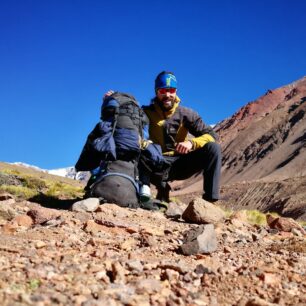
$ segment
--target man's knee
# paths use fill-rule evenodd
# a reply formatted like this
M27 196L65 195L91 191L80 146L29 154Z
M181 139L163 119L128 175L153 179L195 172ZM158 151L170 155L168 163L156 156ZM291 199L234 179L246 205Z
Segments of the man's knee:
M208 143L203 147L204 151L211 155L221 157L221 147L219 143L214 142L210 142Z

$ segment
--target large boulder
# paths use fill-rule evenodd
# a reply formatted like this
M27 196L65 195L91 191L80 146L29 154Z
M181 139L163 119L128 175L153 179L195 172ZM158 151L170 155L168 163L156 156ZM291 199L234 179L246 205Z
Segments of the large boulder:
M215 205L200 198L195 198L197 199L192 200L189 204L185 211L183 213L182 217L186 222L200 224L208 224L212 223L215 224L222 221L225 217L225 215L224 211Z

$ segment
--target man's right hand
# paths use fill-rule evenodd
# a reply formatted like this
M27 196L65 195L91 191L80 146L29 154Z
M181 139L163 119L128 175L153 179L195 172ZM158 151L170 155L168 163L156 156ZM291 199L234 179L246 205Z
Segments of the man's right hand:
M181 142L177 144L175 148L176 152L180 153L181 154L185 154L189 153L192 149L193 145L191 141L183 141L185 142Z
M105 98L112 95L114 92L113 90L111 90L107 91L104 95L103 98Z

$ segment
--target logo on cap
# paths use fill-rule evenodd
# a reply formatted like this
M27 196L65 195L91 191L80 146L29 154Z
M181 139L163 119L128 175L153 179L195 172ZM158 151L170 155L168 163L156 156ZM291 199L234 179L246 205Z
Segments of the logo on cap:
M171 80L172 80L176 83L177 82L175 76L173 75L168 75L166 79L166 86L169 87L171 86Z

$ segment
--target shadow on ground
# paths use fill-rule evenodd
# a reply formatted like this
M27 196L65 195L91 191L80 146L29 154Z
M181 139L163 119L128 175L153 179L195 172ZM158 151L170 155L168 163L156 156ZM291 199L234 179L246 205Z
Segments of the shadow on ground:
M49 208L60 209L67 210L71 208L72 204L76 202L77 201L81 200L81 198L65 199L60 199L56 197L46 195L42 193L39 194L29 199L29 201L37 203L44 207Z

